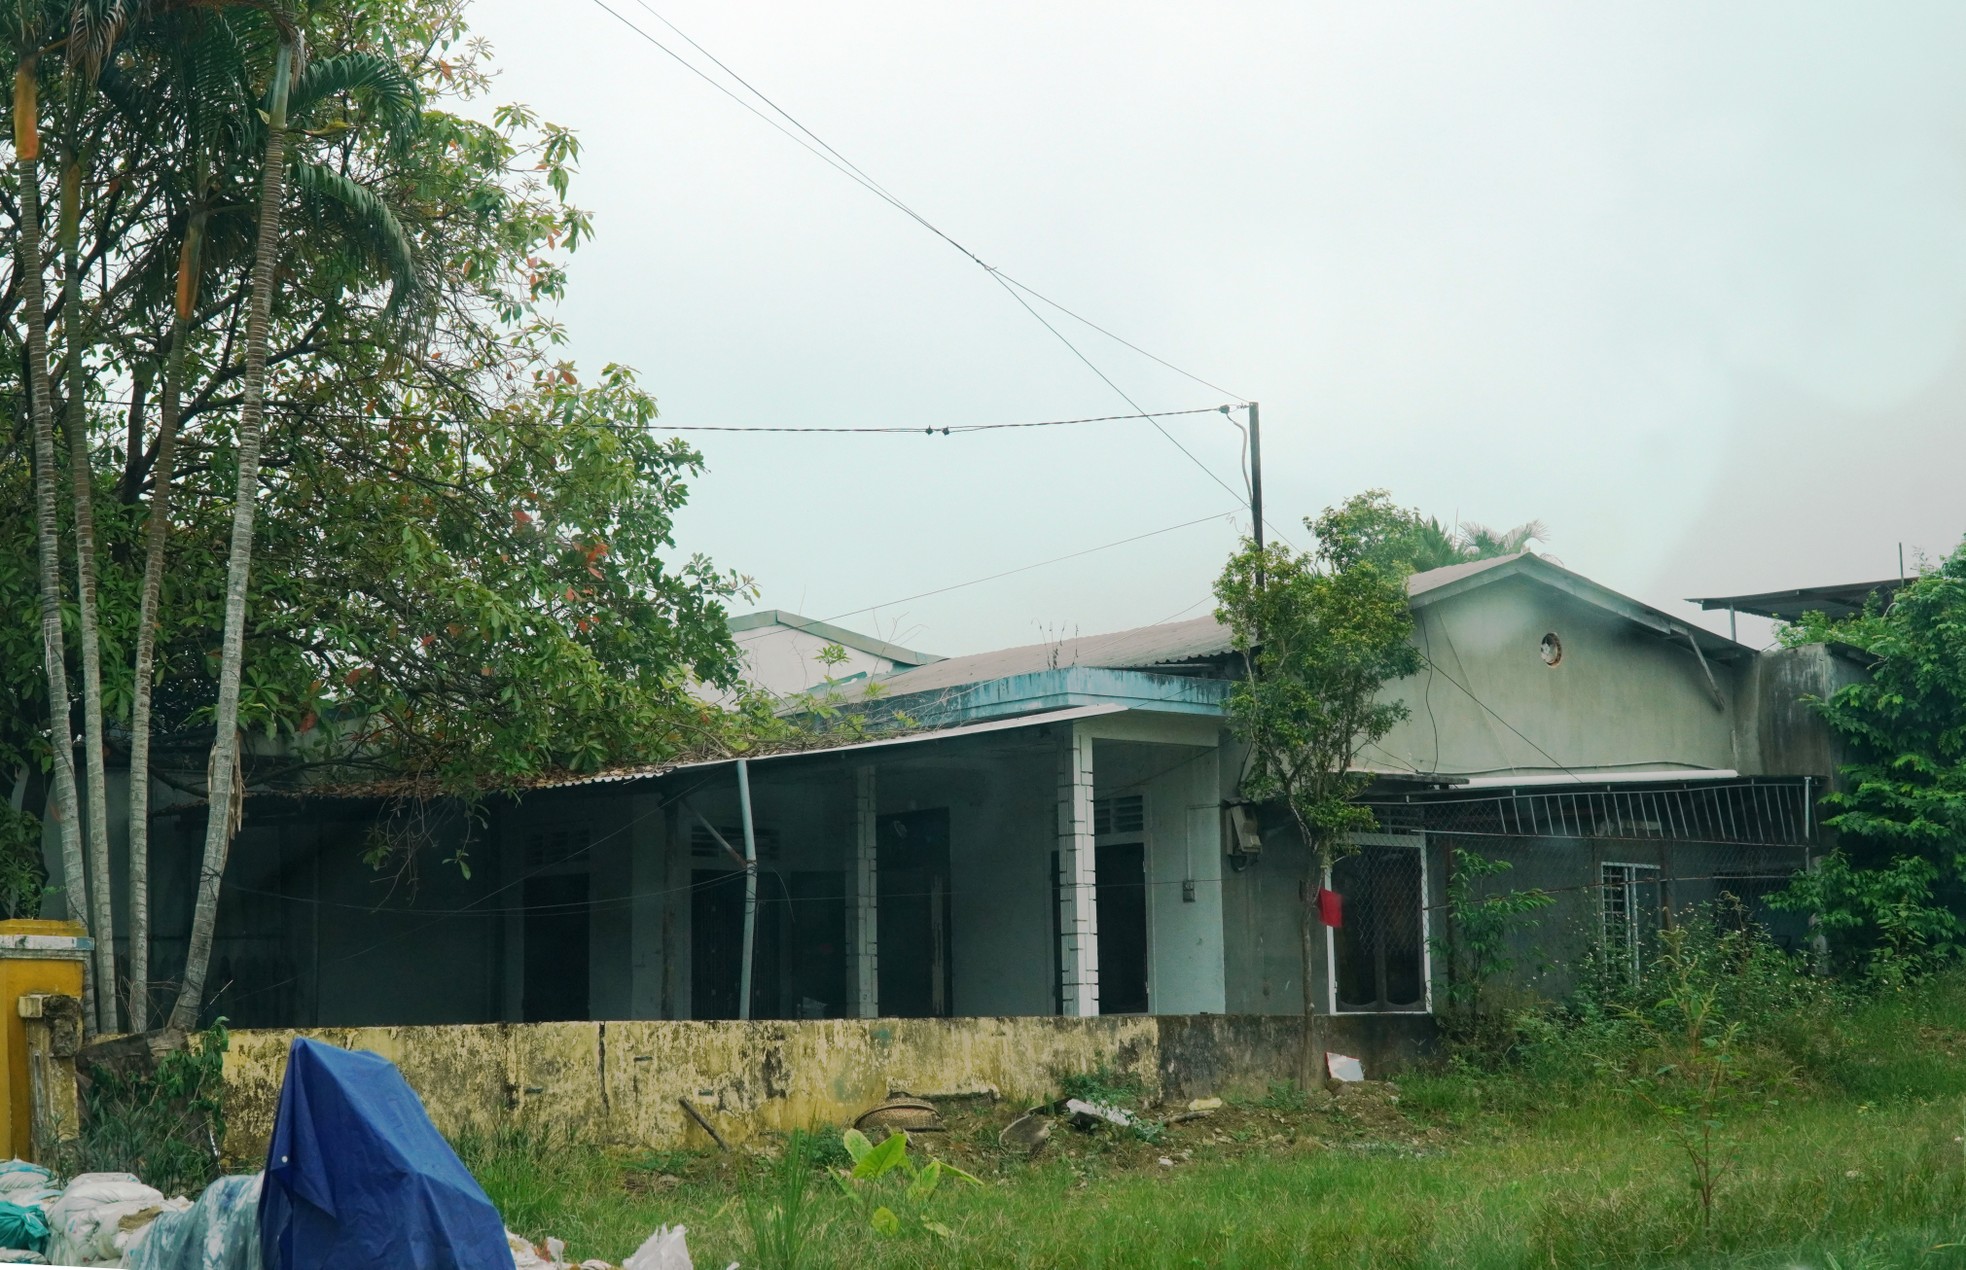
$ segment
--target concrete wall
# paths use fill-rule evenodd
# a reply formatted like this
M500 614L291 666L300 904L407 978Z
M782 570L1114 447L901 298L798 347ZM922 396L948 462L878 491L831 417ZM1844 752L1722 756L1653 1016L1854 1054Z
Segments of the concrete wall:
M1137 1078L1149 1093L1173 1100L1210 1095L1265 1094L1271 1082L1293 1078L1301 1056L1296 1020L1194 1016L1151 1018L975 1018L952 1020L835 1020L788 1022L619 1022L318 1030L304 1034L329 1044L374 1051L396 1063L441 1130L452 1136L518 1125L561 1131L564 1125L606 1143L662 1149L711 1145L677 1103L687 1097L734 1143L767 1131L841 1125L896 1092L932 1097L995 1092L1015 1106L1055 1099L1062 1076L1106 1068ZM264 1158L293 1031L234 1032L224 1065L227 1157L241 1167ZM1431 1019L1332 1020L1330 1047L1366 1058L1369 1076L1396 1074L1429 1048Z
M1683 638L1669 640L1555 589L1521 578L1511 578L1416 609L1415 641L1436 666L1389 686L1385 696L1405 701L1411 716L1360 760L1380 769L1471 775L1589 769L1699 767L1742 770L1755 728L1751 702L1744 692L1745 668L1707 658L1727 706L1716 710L1696 656ZM1546 665L1538 652L1544 634L1558 634L1564 653L1557 665Z
M574 1126L606 1142L661 1147L708 1145L677 1102L688 1097L734 1142L763 1131L845 1123L898 1090L924 1096L994 1089L1011 1101L1028 1104L1055 1098L1061 1076L1108 1067L1158 1088L1158 1031L1151 1019L986 1018L955 1020L833 1020L790 1022L621 1022L320 1030L306 1035L347 1048L372 1050L396 1063L445 1133L488 1132L504 1125ZM264 1157L293 1031L234 1032L225 1060L226 1152L240 1163Z
M1303 971L1300 884L1306 875L1307 854L1301 837L1281 808L1266 808L1263 817L1263 849L1259 859L1225 875L1223 909L1226 1012L1232 1015L1301 1015L1303 1008ZM1428 840L1416 849L1424 852L1425 893L1424 936L1429 940L1439 937L1445 894L1440 844ZM1316 1012L1328 1015L1332 1001L1330 975L1331 947L1324 926L1313 926L1312 981ZM1379 1014L1353 1014L1342 1017L1393 1020L1413 1016L1408 1011ZM1371 841L1392 845L1411 839L1374 835ZM1438 1002L1439 958L1432 957Z
M1819 643L1795 648L1771 650L1756 659L1751 685L1755 698L1757 773L1776 775L1804 775L1817 777L1825 789L1839 778L1839 768L1847 761L1842 744L1831 732L1810 703L1812 699L1826 699L1841 688L1865 677L1861 667Z

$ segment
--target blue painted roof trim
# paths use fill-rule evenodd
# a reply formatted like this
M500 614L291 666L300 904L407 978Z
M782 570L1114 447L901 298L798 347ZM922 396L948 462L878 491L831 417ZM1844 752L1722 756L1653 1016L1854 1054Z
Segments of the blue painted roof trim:
M919 724L949 726L1043 711L1091 705L1118 705L1131 710L1224 718L1230 684L1225 680L1083 666L1070 666L989 680L949 689L876 698L860 706L864 712L886 718L904 714Z

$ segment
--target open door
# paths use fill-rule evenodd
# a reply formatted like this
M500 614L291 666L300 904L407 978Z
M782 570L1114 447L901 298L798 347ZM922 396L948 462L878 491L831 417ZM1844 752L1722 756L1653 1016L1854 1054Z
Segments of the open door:
M892 1017L948 1017L952 1011L951 919L949 821L948 809L934 809L882 816L877 823L878 994L880 1014Z
M1147 903L1144 843L1102 843L1096 847L1095 901L1099 954L1099 1006L1101 1014L1143 1014L1149 1012Z
M524 882L522 1018L528 1022L587 1020L590 1012L589 986L590 930L589 901L590 877L585 871L532 876Z

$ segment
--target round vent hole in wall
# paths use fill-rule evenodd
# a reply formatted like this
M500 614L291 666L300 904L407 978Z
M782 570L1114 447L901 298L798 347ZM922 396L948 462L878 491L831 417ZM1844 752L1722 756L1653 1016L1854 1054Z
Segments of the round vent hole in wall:
M1562 644L1558 635L1552 632L1544 634L1539 645L1539 656L1546 665L1555 666L1562 660L1563 654Z

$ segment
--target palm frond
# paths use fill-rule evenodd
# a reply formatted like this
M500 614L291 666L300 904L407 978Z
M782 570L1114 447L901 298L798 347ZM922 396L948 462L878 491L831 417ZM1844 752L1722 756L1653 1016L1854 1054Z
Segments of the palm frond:
M392 284L388 309L393 314L402 311L418 287L416 252L413 243L390 205L373 190L321 164L303 161L294 163L290 170L291 184L303 199L336 204L363 236L353 246L382 266Z
M411 122L421 110L421 92L412 77L394 60L367 51L351 51L323 57L310 63L294 84L289 96L289 117L297 123L303 121L312 108L329 97L346 94L363 101L380 124L392 130Z
M82 67L90 80L97 77L114 46L133 17L138 6L138 0L73 0L70 15L67 55L72 64Z
M1461 529L1474 553L1473 558L1482 559L1515 554L1525 550L1531 542L1547 542L1549 534L1546 525L1538 519L1504 530L1499 530L1473 522L1463 522Z

